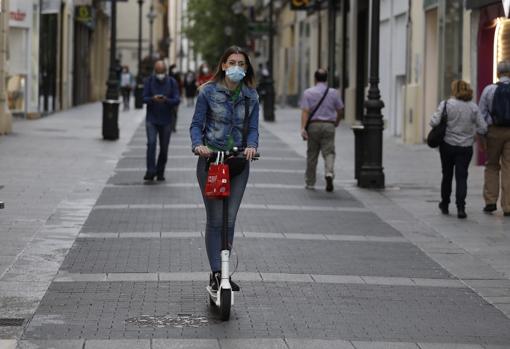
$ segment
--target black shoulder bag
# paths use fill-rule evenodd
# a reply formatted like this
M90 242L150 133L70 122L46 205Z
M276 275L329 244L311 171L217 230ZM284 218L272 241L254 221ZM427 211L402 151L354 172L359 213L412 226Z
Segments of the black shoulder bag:
M237 176L239 174L244 171L246 164L249 162L245 158L236 157L232 158L228 158L225 162L229 167L229 172L231 177ZM242 142L242 151L247 147L247 138L249 126L249 121L250 117L249 112L249 97L245 95L244 99L245 105L245 115L243 123Z
M329 86L326 86L326 89L322 97L311 113L310 113L305 126L305 130L307 130L311 121L312 118L324 100L327 95L329 91Z
M444 141L447 125L447 111L446 107L448 102L445 100L440 122L437 126L433 127L429 132L427 138L427 142L428 146L432 148L436 148L440 146Z

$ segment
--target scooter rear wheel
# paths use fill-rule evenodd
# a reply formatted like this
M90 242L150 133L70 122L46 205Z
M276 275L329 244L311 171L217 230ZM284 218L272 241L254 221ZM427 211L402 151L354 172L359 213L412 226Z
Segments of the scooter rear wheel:
M233 292L229 289L221 289L220 298L220 305L219 309L220 313L220 319L223 321L228 321L230 316L231 304L231 292Z

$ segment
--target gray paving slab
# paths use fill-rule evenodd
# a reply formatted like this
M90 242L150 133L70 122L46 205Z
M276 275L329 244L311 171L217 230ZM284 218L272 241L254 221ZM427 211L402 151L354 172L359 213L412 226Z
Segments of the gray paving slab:
M413 245L408 243L392 243L370 242L280 239L234 239L235 260L239 263L237 270L243 272L306 274L359 275L383 278L377 284L383 284L384 277L402 277L402 285L414 285L410 278L448 279L452 277ZM64 261L60 269L73 273L126 273L185 272L210 271L204 250L204 240L200 238L161 239L139 238L111 239L77 239Z
M328 340L310 339L306 339L286 338L285 341L289 349L354 349L354 347L351 343L347 341L337 340Z
M295 185L300 185L304 190L304 174L296 173L274 173L250 172L250 181L261 183L279 183ZM121 171L117 172L108 179L108 184L119 184L126 185L135 184L137 185L144 184L143 178L144 174L144 170L137 170L135 171ZM195 183L195 174L191 171L171 172L165 174L167 183ZM325 187L325 182L321 177L316 184L317 191L318 190ZM153 184L152 185L157 186L157 184Z
M366 284L366 281L361 276L345 275L320 275L312 274L311 276L314 281L320 283L339 283L344 284L342 283L357 284Z
M16 349L17 341L15 340L1 340L0 338L0 348L5 349Z
M449 344L445 343L419 343L419 347L422 349L483 349L484 347L480 345L472 344L463 344L453 343Z
M212 339L196 339L192 340L186 339L187 340L173 339L152 339L152 349L220 349L220 345L218 340Z
M114 282L115 281L158 281L158 274L146 273L141 272L143 273L108 273L106 279L106 280Z
M253 349L265 348L270 349L288 349L288 348L283 339L262 338L258 339L223 339L219 340L221 349L236 349L240 348Z
M230 322L218 322L216 312L210 308L204 289L205 280L200 282L93 282L53 283L44 297L36 315L25 330L24 339L119 339L178 338L182 339L297 338L332 339L350 341L409 342L487 344L510 344L510 319L467 288L451 288L392 286L265 282L243 282L241 292L236 294L236 303L233 309ZM205 326L176 328L171 326L162 328L140 327L125 321L130 318L144 315L174 315L183 313L205 316L210 322Z
M255 216L247 210L240 209L235 229L242 231L250 231L284 233L308 233L347 235L400 236L398 231L384 222L377 216L369 212L332 212L308 211L295 212L287 210L280 211L274 210L258 210ZM121 231L125 232L186 231L201 231L205 226L205 211L201 209L168 210L146 209L128 210L130 209L108 210L95 209L91 212L82 229L84 233Z
M280 169L283 161L286 169L295 170L300 170L304 175L304 171L306 164L306 160L303 158L294 156L288 159L285 157L267 157L265 156L257 162L252 164L252 168L260 166L266 168ZM146 166L146 160L145 155L140 155L141 156L123 157L117 164L117 168L138 168ZM190 164L195 164L197 160L191 153L189 155L175 156L170 155L168 159L170 167L189 167Z
M87 340L85 343L84 349L151 349L151 344L150 340L113 340Z
M17 346L13 346L12 348L23 349L84 349L84 340L24 340L18 342ZM3 349L7 349L1 346L0 346Z
M166 273L164 272L158 273L158 280L161 281L188 281L207 280L209 276L209 272L205 271L207 272L188 272Z
M231 272L231 276L238 282L243 281L279 281L296 283L303 282L342 284L356 284L417 287L436 287L465 288L466 286L461 280L441 279L425 279L394 277L379 277L340 275L301 274L283 273L240 272L236 270ZM208 279L210 272L205 271L203 272L171 272L137 273L109 273L93 274L60 272L53 282L65 282L88 281L99 282L122 281L200 281ZM491 302L487 299L492 304L499 308L510 304L498 302Z
M414 343L410 343L388 342L369 342L357 341L353 341L352 343L355 349L419 349L418 345Z
M175 187L157 185L110 187L105 188L97 201L97 205L136 204L169 204L184 203L201 204L203 201L199 188ZM256 188L248 187L245 193L245 199L242 203L251 204L282 205L292 203L292 206L315 206L322 207L326 206L339 207L364 207L361 203L353 198L346 190L339 189L332 193L328 193L323 191L311 191L303 189L297 189L293 190L274 188Z

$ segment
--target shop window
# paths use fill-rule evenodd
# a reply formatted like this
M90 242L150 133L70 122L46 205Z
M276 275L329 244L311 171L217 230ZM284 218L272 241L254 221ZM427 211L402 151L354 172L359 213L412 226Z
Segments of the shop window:
M28 30L24 28L19 28L11 27L9 33L9 73L7 79L7 93L8 107L10 111L16 114L26 112L27 84L28 62L28 56L26 53L28 50Z
M510 19L502 18L498 18L497 20L494 38L494 51L493 74L493 82L496 82L498 80L497 75L497 66L498 62L505 61L510 61Z

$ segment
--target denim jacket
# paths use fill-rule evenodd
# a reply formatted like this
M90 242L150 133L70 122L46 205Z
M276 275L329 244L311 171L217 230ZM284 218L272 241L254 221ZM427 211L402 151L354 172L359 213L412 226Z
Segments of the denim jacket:
M258 128L259 108L258 95L255 89L243 85L238 98L235 102L230 101L232 92L223 85L219 83L212 82L203 86L198 96L194 113L190 128L190 133L192 144L192 149L200 145L208 145L218 149L226 149L230 134L234 141L234 145L238 147L242 147L242 137L243 125L245 114L245 97L248 97L249 105L249 124L247 138L247 147L257 148L259 135Z

